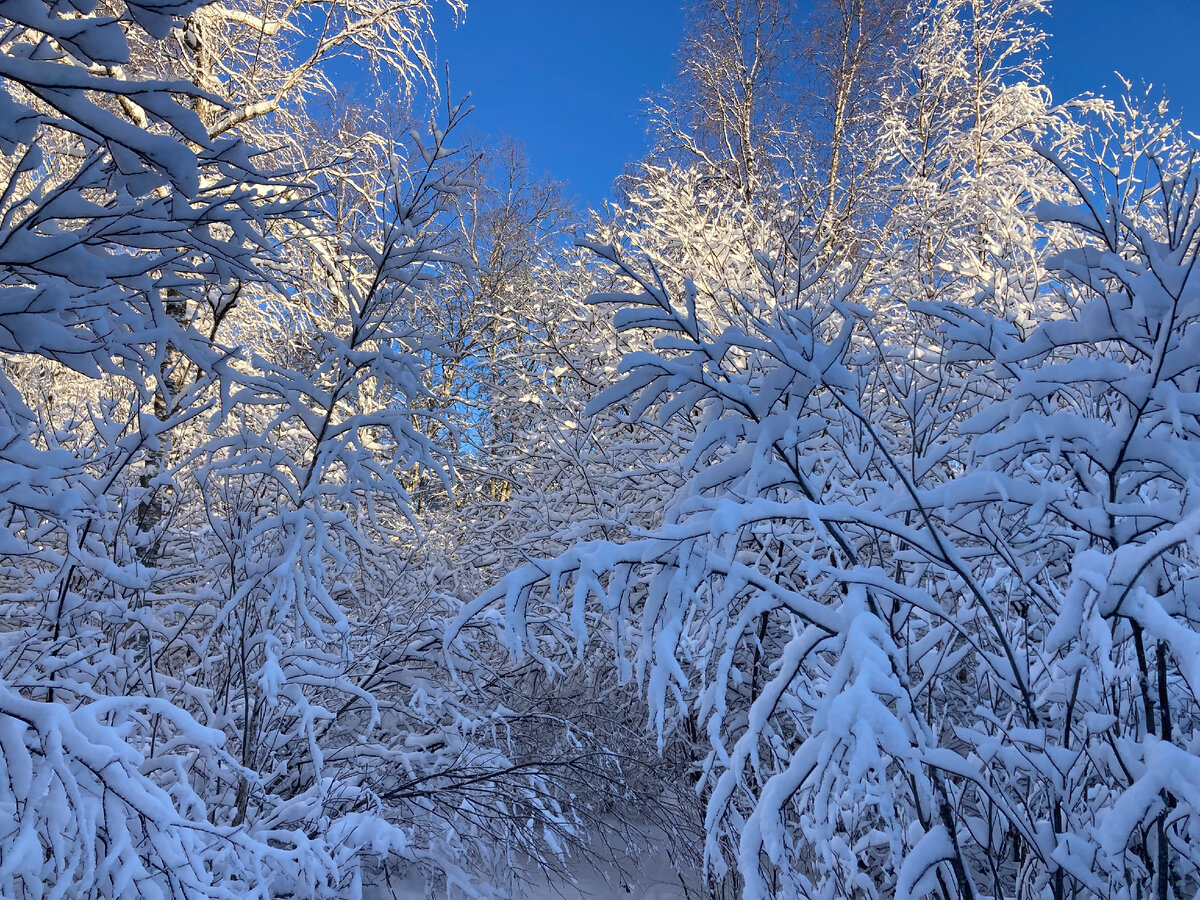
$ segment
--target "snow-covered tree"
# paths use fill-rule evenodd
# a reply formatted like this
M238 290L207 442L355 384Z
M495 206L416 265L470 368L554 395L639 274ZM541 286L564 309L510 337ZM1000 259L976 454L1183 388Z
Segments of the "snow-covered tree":
M894 220L897 256L845 266L815 222L808 239L757 245L761 230L695 228L743 266L712 265L726 274L719 315L709 300L709 267L664 273L654 248L680 245L627 240L594 248L628 286L592 300L624 306L615 323L643 343L625 358L625 380L594 403L690 435L682 461L686 480L667 506L664 523L618 540L592 539L516 570L462 612L461 625L495 605L515 647L545 667L558 666L568 620L579 654L600 633L616 666L640 685L662 744L693 727L708 747L697 777L707 801L707 860L716 876L736 869L744 897L1190 896L1196 891L1195 616L1190 595L1196 527L1191 509L1195 282L1197 195L1194 149L1132 111L1117 117L1094 105L1090 147L1065 111L1051 109L1037 84L1035 4L997 1L920 6L916 59L945 68L941 86L909 93L906 67L895 97L926 98L947 116L911 118L928 129L921 140L897 143L894 117L882 135L900 157L896 195L939 199L907 230ZM929 170L902 154L911 145L937 152ZM658 225L650 202L641 207L649 231Z
M132 888L144 896L351 896L408 868L472 894L493 892L481 875L492 855L520 849L536 864L555 858L573 834L560 773L585 772L596 755L584 747L536 757L511 734L523 721L464 663L456 682L440 649L441 620L459 611L416 524L407 473L416 463L450 481L448 457L429 437L425 356L442 350L418 317L452 269L464 266L452 212L465 184L442 127L425 143L398 145L351 108L328 126L305 118L304 99L333 53L363 51L409 75L427 70L427 3L322 6L323 42L301 59L302 42L282 43L312 5L270 10L145 5L101 12L13 8L3 42L6 190L3 196L4 388L4 751L12 826L0 839L0 878L13 896L116 896ZM266 157L244 143L288 134Z
M130 61L128 33L162 41L196 5L131 4L114 11L36 3L4 7L5 29L0 49L4 189L0 205L6 377L0 383L4 395L5 659L3 674L7 821L0 868L5 894L31 897L71 889L79 895L117 895L134 887L147 896L214 896L234 889L257 892L281 871L314 884L329 880L334 860L233 832L207 820L203 798L188 780L188 758L218 759L229 774L237 770L218 732L203 727L146 685L134 687L124 661L144 651L145 643L131 639L130 595L146 577L117 547L126 542L128 521L113 491L136 458L180 420L165 422L151 413L154 379L168 345L207 382L228 372L227 353L167 310L174 297L200 305L211 301L210 287L246 277L267 245L262 228L281 209L240 141L210 138L188 101L205 95L188 81L126 78L120 68ZM59 368L120 379L132 389L86 403L59 396L59 427L49 429L30 406L51 399L24 395L17 385L38 385L35 375ZM158 741L170 743L166 755L155 753Z
M690 8L679 82L655 108L655 149L579 248L565 248L572 218L558 186L532 177L515 148L456 149L464 106L417 126L409 87L432 83L432 0L96 4L0 3L0 895L19 897L355 897L422 881L426 894L517 896L530 870L561 872L656 833L690 891L698 868L722 897L1166 899L1200 892L1200 626L1195 594L1200 214L1198 150L1161 108L1091 101L1054 106L1039 63L1045 0L821 0L807 19L786 2L706 0ZM373 107L334 94L330 67L350 56L373 77L382 99Z

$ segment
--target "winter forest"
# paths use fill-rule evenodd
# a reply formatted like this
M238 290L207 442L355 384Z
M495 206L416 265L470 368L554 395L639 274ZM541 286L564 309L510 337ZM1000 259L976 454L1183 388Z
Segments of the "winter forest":
M846 900L1179 900L1200 896L1200 148L1153 91L1052 98L1043 70L1050 0L816 0L693 0L672 82L646 101L652 151L618 180L615 202L583 214L511 144L473 139L468 100L443 76L434 32L469 12L460 0L2 0L0 10L0 890L2 898L402 898L645 897ZM346 99L333 73L348 64L372 81L371 102Z

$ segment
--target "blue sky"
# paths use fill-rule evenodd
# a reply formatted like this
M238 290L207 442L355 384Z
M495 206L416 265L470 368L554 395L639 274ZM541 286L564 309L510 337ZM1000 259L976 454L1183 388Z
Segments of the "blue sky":
M510 136L523 143L535 172L546 172L564 181L583 204L599 205L615 177L646 150L642 99L672 79L682 23L678 0L472 0L465 22L455 30L449 21L438 22L438 54L442 63L450 63L451 91L458 96L470 91L475 109L469 122L474 130L489 137ZM1118 84L1112 71L1163 87L1194 130L1200 130L1200 86L1193 61L1200 52L1200 0L1056 0L1048 27L1051 34L1047 74L1057 99Z
M1183 115L1185 127L1200 132L1200 83L1197 79L1196 61L1200 52L1200 0L1057 0L1052 6L1051 18L1047 28L1051 35L1047 68L1056 99L1062 100L1087 90L1115 97L1121 85L1112 73L1116 70L1136 84L1141 80L1165 90L1177 112ZM1103 91L1104 85L1116 90Z
M642 116L642 99L672 79L683 19L677 0L470 0L466 21L455 30L440 22L436 28L439 60L449 64L452 94L470 93L474 110L469 121L475 130L492 138L506 134L523 143L535 172L546 172L566 181L583 202L598 205L626 162L639 158L644 153L646 124Z

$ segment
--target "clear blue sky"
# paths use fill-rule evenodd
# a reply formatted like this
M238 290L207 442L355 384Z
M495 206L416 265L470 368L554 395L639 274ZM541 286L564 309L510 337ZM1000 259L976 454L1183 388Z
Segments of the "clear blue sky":
M475 109L468 121L477 132L494 138L506 134L523 144L534 172L564 180L584 204L598 205L626 163L642 157L646 147L642 100L672 79L683 19L678 0L469 0L466 21L455 30L446 22L436 22L439 60L449 64L452 94L469 92Z
M1122 86L1113 74L1116 70L1136 85L1142 80L1164 90L1189 130L1200 131L1200 84L1197 61L1200 56L1200 0L1055 0L1051 9L1048 72L1056 100L1064 100L1085 91L1116 97Z
M472 129L491 138L508 135L523 143L535 172L546 172L565 182L584 204L599 205L616 175L646 151L642 99L672 79L683 18L676 0L471 0L466 21L455 30L448 21L437 22L439 60L449 63L453 94L472 93ZM1200 82L1195 61L1200 54L1200 0L1058 0L1052 6L1048 68L1051 86L1057 99L1118 85L1112 71L1164 87L1193 130L1200 130Z

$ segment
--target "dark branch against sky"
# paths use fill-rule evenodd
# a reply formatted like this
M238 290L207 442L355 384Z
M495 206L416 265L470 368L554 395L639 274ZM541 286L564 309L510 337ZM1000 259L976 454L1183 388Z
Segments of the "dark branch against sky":
M672 80L683 19L678 0L473 0L465 21L455 29L450 21L439 22L438 59L449 66L452 95L472 94L471 129L488 138L512 137L524 146L534 171L564 180L582 203L597 206L608 196L612 180L647 151L644 98ZM1047 72L1056 99L1063 100L1088 90L1114 96L1121 89L1114 70L1136 83L1145 81L1165 90L1187 123L1196 123L1200 110L1200 85L1195 74L1195 59L1200 50L1200 0L1057 0L1052 7Z

